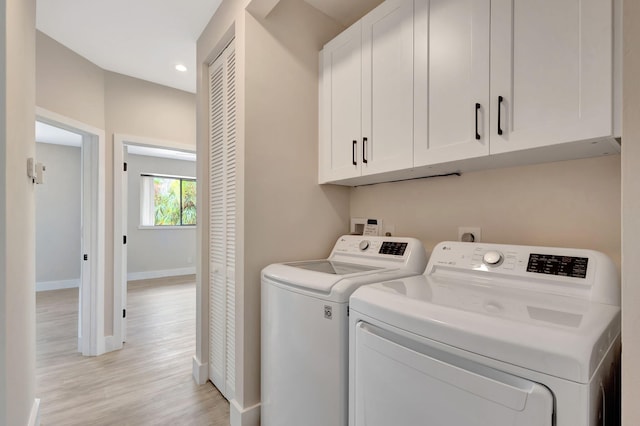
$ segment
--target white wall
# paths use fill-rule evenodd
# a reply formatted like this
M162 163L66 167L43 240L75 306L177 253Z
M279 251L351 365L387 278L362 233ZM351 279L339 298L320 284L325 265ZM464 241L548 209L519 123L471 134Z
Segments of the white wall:
M640 233L640 76L640 1L626 0L624 4L624 72L622 169L622 232L622 372L622 390L623 426L634 426L640 424L640 346L640 334L637 329L640 322L640 243L638 239Z
M33 184L26 174L26 159L35 155L35 104L35 0L5 0L0 5L0 246L0 425L27 425L35 399L35 242L34 191Z
M36 160L46 165L45 183L36 187L36 277L37 289L50 289L79 284L81 273L81 151L79 147L36 143Z
M128 260L127 271L131 279L139 279L155 276L181 275L187 273L195 273L196 231L195 227L184 227L180 229L140 229L140 173L170 175L188 177L195 177L196 167L195 162L128 154L128 209L127 254Z

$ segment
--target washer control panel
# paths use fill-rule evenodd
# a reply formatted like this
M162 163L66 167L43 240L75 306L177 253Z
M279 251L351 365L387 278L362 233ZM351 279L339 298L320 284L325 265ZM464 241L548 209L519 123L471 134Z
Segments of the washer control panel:
M423 274L428 260L427 254L421 241L415 238L403 237L344 235L338 239L328 259L329 260L357 264L369 265L381 268L406 268L418 274Z
M501 252L492 250L491 251L487 251L483 256L483 260L484 264L485 264L492 267L498 266L503 263L504 258L503 254Z
M402 242L384 241L381 246L379 250L379 254L391 255L398 256L403 256L407 248L408 244L407 242Z
M382 237L368 236L364 237L360 236L344 236L339 239L334 248L334 252L340 253L357 255L359 254L402 257L410 253L413 244L413 239L405 238Z

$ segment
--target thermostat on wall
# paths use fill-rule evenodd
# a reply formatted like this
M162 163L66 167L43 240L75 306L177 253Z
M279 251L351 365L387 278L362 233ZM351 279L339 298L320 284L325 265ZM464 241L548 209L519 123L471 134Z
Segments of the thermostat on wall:
M364 218L351 218L350 234L355 235L363 235L376 236L381 235L382 227L382 219Z

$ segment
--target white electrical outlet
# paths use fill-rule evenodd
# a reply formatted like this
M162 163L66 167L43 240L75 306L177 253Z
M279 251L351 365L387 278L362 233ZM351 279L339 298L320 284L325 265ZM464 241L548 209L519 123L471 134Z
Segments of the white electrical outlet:
M477 242L481 241L481 227L458 227L458 241ZM467 237L470 235L464 235L469 233L472 238L463 240L463 236Z

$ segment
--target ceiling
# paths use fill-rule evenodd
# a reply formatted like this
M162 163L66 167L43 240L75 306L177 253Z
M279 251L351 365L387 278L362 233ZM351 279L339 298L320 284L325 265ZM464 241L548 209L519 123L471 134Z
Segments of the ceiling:
M346 27L350 25L356 21L384 1L382 0L303 0L307 3L332 18Z
M38 121L35 121L35 138L36 142L70 146L80 147L82 142L82 135Z
M223 0L36 0L36 25L37 29L103 69L193 93L196 91L196 44L198 38ZM308 4L323 12L345 26L349 25L379 4L383 0L303 0ZM174 69L179 63L186 66L187 72L181 72Z
M184 1L164 0L37 0L36 28L103 69L194 93L196 89L196 43L199 36L220 4L222 0L190 0ZM187 72L180 72L175 69L176 64L185 64Z

